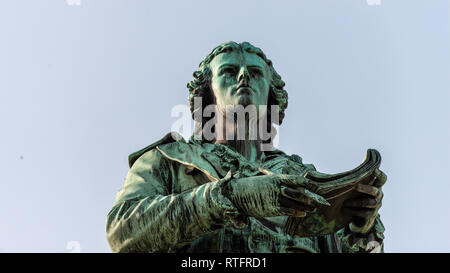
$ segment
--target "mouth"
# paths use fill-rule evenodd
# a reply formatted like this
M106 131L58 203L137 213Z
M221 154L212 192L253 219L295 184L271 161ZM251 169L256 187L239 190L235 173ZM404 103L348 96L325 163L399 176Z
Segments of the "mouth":
M254 92L252 88L248 86L241 86L243 87L238 87L236 90L236 94L246 94L248 95Z

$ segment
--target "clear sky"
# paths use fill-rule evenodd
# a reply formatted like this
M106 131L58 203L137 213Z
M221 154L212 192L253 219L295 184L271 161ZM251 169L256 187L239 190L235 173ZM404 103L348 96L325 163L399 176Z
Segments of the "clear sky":
M105 218L128 171L127 155L161 138L178 118L170 116L173 106L187 103L187 83L201 60L217 45L226 41L248 41L264 50L285 82L290 102L279 136L280 149L290 154L299 154L306 163L313 163L319 171L333 173L352 169L360 163L367 148L378 148L383 158L381 168L389 178L383 189L385 196L380 213L386 228L385 252L450 252L450 218L448 206L450 187L450 0L381 0L379 5L369 5L367 0L258 1L254 0L200 1L79 0L81 5L69 5L66 0L1 0L0 5L0 183L2 196L0 200L0 252L68 252L74 244L83 252L110 252L105 237Z

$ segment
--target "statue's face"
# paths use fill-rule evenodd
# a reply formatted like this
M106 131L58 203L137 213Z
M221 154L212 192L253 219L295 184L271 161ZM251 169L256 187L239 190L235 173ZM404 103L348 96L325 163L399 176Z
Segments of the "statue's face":
M210 63L210 68L212 72L211 89L215 97L217 106L225 113L227 105L235 106L239 104L245 106L252 104L258 107L260 105L267 105L269 93L270 73L269 69L264 60L255 54L245 52L234 51L218 54Z

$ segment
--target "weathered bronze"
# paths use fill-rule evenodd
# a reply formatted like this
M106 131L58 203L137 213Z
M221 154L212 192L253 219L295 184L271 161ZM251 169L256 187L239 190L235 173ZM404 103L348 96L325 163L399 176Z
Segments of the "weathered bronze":
M361 185L368 185L372 186L377 178L376 172L381 162L381 157L378 151L371 149L367 151L365 160L360 166L350 171L332 175L322 173L315 171L311 171L305 174L305 178L309 179L315 187L314 191L318 194L326 199L331 205L322 207L316 212L310 213L304 217L289 217L287 221L285 229L288 234L302 236L302 237L324 235L336 232L352 222L352 214L342 212L345 201L363 197L357 190L357 187Z
M193 136L187 141L176 133L169 133L160 140L129 156L130 170L122 188L117 195L115 203L107 217L106 229L108 242L113 252L222 252L226 253L273 252L285 253L302 252L383 252L384 229L378 213L383 195L381 189L386 180L386 175L379 170L381 158L377 150L369 150L362 165L351 171L334 175L319 173L312 164L303 164L301 156L289 155L271 146L275 132L272 124L282 124L288 102L288 98L284 83L270 61L261 50L246 42L241 43L227 42L217 47L200 63L198 71L194 72L194 78L188 85L191 110L196 126ZM252 126L257 123L259 127L266 124L269 132L252 134ZM228 106L248 111L235 116L228 111ZM214 105L215 115L203 115L210 105Z

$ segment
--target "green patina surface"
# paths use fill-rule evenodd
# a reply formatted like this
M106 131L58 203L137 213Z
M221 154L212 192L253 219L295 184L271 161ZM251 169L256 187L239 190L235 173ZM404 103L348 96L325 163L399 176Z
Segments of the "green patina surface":
M223 194L224 184L235 177L263 177L258 168L262 168L276 174L303 175L309 170L314 170L314 165L302 164L299 155L289 156L278 150L264 153L263 160L259 163L249 162L239 154L224 145L192 140L186 143L181 137L175 142L169 133L165 138L137 154L131 154L130 159L131 168L123 187L118 193L115 203L107 218L107 238L112 250L116 252L224 252L228 253L249 252L341 252L352 251L351 233L344 230L327 236L303 238L287 235L283 231L288 216L250 217L240 212L230 199ZM377 222L377 236L383 232L381 222ZM249 192L261 189L249 187ZM353 251L364 251L357 248L353 245ZM254 210L262 209L256 203Z
M122 188L117 194L115 203L107 216L106 226L107 240L113 252L224 252L228 253L263 252L379 252L383 250L384 229L378 214L382 196L381 186L387 179L379 170L377 186L358 189L372 199L354 200L347 205L362 209L352 213L361 216L359 221L351 224L335 233L314 237L300 237L284 232L288 217L304 217L304 223L323 231L326 227L321 218L313 216L318 207L330 205L327 201L316 193L304 175L315 168L310 164L303 164L301 156L288 154L278 150L263 151L258 149L261 140L251 141L222 142L216 139L206 141L203 137L191 137L188 142L174 132L149 146L128 156L130 169ZM194 79L188 83L189 97L192 115L197 124L204 124L205 118L196 114L203 110L195 107L194 99L201 98L203 105L214 103L223 110L226 105L277 105L279 117L271 119L269 126L282 123L288 103L288 96L284 88L284 82L262 50L247 43L228 42L217 47L200 63L198 71L194 72ZM204 127L199 126L194 133L204 132ZM268 108L266 115L272 115Z

